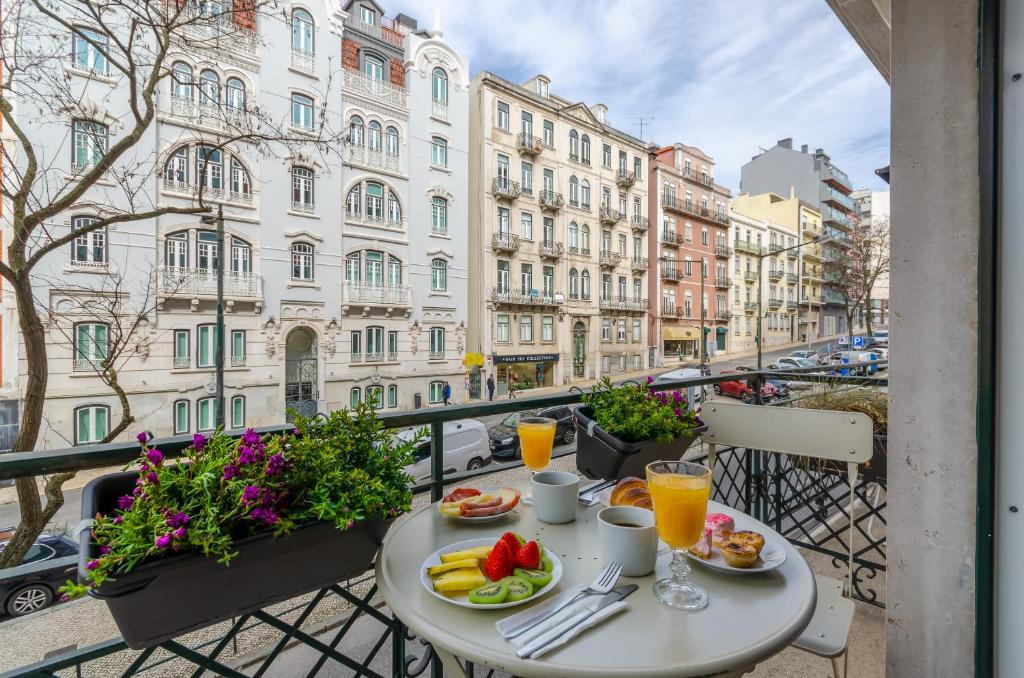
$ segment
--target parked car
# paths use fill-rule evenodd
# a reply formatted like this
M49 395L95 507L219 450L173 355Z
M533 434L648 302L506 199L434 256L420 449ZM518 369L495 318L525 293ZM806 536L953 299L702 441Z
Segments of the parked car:
M767 379L766 383L770 384L776 388L776 398L788 398L790 394L790 382L778 379ZM755 371L755 367L739 366L735 370L742 372L746 372ZM769 365L767 369L771 369L773 367Z
M830 353L830 352L827 346L823 346L816 349L808 350L796 350L790 353L789 357L806 359L815 361L818 365L825 364Z
M876 360L883 359L882 354L877 351L842 351L831 354L828 359L828 364L841 369L844 364L869 362ZM850 374L864 376L876 372L879 368L873 365L854 368L849 369Z
M746 379L738 379L734 381L727 381L714 384L713 389L715 393L719 395L724 394L741 399L745 403L751 403L754 399L754 392L752 387L748 383ZM761 395L762 401L767 401L778 397L778 393L776 387L770 383L764 383L761 388ZM738 370L723 370L720 374L741 374L742 372Z
M575 438L575 429L572 417L572 408L565 406L553 406L537 410L528 410L511 413L498 424L491 426L487 431L490 441L490 448L492 456L496 459L507 459L512 460L521 458L519 439L516 424L520 418L534 416L545 417L555 419L556 423L555 444L571 444Z
M887 342L889 337L889 330L887 329L874 330L871 336L874 338L885 341Z
M475 470L490 464L492 460L488 442L487 430L483 423L472 419L444 422L444 449L443 468L445 474ZM428 428L428 435L414 450L414 462L405 469L418 484L431 478L430 448L431 442ZM414 435L416 429L408 429L397 434L400 438L407 439Z
M862 346L863 350L873 350L877 348L888 348L888 340L872 336L870 337L865 337Z
M770 367L774 369L801 368L806 368L818 366L817 360L807 357L795 357L791 355L777 359Z
M680 368L661 374L654 378L653 384L697 378L710 374L710 368L706 367L702 369L697 364ZM706 395L707 387L703 385L701 386L689 387L695 389L694 397L698 401L702 401Z
M77 576L78 546L70 536L41 534L23 558L22 565L0 571L0 612L12 616L22 616L36 612L50 606L58 596L58 588ZM0 551L4 550L12 531L0 530Z

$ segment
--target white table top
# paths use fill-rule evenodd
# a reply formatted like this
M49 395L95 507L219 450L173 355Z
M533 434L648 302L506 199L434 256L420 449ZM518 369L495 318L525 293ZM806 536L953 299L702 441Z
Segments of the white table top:
M598 559L597 513L603 506L579 507L576 522L565 525L548 525L537 521L531 508L520 505L508 519L474 526L440 516L434 504L419 510L389 532L377 560L376 579L380 592L394 614L419 636L461 658L527 678L557 676L569 678L692 676L741 672L787 647L807 626L815 608L816 590L812 572L799 552L767 526L739 512L710 501L708 511L732 514L738 529L753 529L776 538L787 551L787 561L774 571L753 575L733 575L715 572L693 562L691 578L708 590L711 602L705 610L690 612L671 609L656 600L651 588L656 579L668 576L671 553L661 555L654 574L639 578L621 577L619 584L636 583L640 588L627 599L628 609L540 659L519 660L512 644L501 638L493 624L497 620L525 609L497 610L466 609L445 603L421 588L419 569L425 558L441 546L476 537L499 537L505 530L514 530L527 538L537 537L560 557L566 572L555 591L589 584L603 565Z

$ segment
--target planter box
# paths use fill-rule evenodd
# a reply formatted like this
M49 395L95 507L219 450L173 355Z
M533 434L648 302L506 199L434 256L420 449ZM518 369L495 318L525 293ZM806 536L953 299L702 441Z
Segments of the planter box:
M662 460L679 460L693 442L707 427L698 428L692 435L683 436L668 442L649 440L632 443L622 441L603 430L593 418L594 414L591 407L581 407L575 410L574 419L577 429L577 469L588 478L611 480L631 476L645 478L645 466L652 462Z
M873 439L873 447L871 459L860 467L860 479L867 483L878 483L884 486L887 482L887 434L874 434ZM846 464L832 461L823 461L821 467L823 471L840 475L845 478L847 473Z
M315 591L369 570L386 532L393 520L371 519L360 523L350 530L340 533L332 523L318 522L298 527L286 536L277 538L270 534L247 537L234 543L237 553L228 566L195 552L176 553L144 562L126 574L112 578L89 593L105 601L127 645L134 649L146 648L188 632L248 613L308 592ZM119 473L96 478L85 487L82 500L83 518L92 518L98 513L113 513L117 498L133 490L137 473ZM85 582L86 562L98 556L98 548L87 529L80 536L79 580Z

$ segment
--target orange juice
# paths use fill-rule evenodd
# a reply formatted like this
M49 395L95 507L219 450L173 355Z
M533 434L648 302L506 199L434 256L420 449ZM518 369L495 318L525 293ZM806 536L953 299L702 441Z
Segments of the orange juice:
M702 536L710 487L710 476L701 477L670 473L649 473L648 478L655 516L656 527L659 537L674 549L685 549L694 545Z
M522 459L525 466L534 471L543 470L550 462L556 428L556 422L550 419L536 418L529 418L517 422L517 431L519 435Z

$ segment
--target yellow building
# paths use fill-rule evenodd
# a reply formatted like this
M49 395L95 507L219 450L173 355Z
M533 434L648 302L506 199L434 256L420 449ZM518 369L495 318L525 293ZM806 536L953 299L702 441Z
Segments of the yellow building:
M754 195L741 194L732 201L731 211L740 215L731 225L735 245L734 263L734 276L733 299L741 316L752 316L750 322L756 329L756 304L746 303L757 296L756 275L745 274L756 269L761 254L761 291L763 346L820 338L823 270L820 245L812 241L823 233L821 213L811 205L793 196L786 198L774 193L763 193ZM746 329L741 320L733 325L734 338L746 339ZM749 348L756 346L752 337Z

